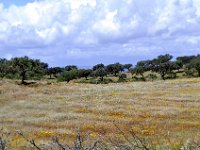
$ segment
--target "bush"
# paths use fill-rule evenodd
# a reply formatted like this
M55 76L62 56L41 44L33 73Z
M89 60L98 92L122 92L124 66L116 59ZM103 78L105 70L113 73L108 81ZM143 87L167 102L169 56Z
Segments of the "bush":
M157 79L158 78L156 74L151 73L147 75L147 79L151 80L152 81Z
M146 78L144 76L140 77L134 76L133 79L135 81L146 81Z
M119 77L118 82L125 82L127 78L127 75L123 73L124 74L120 74Z
M70 81L77 78L78 76L78 70L69 70L71 71L67 71L62 74L58 77L58 81L62 82L65 81L69 82Z
M190 77L194 77L195 75L195 70L193 69L187 69L185 72L185 76Z
M170 73L168 73L166 79L176 79L177 77L176 73L172 72Z

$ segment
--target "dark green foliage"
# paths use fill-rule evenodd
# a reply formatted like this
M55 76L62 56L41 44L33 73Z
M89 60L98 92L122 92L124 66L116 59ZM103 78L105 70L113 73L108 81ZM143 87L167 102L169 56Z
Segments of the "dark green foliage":
M143 75L145 72L150 70L151 69L150 66L150 60L145 60L147 61L139 61L133 69L130 70L132 71L130 71L133 77L134 73L136 75L141 75L144 79L144 75Z
M94 71L100 69L105 68L105 65L103 64L98 64L92 67L94 68L92 70Z
M100 77L100 81L103 81L104 80L104 76L108 75L107 74L106 70L104 68L100 68L96 70L92 73L97 77Z
M198 56L192 60L191 61L189 65L188 66L189 69L193 68L194 69L197 71L198 75L199 78L200 76L200 56Z
M69 65L64 68L65 71L69 71L74 69L78 69L78 67L74 65Z
M25 84L25 80L30 78L31 77L38 76L36 77L40 78L44 75L48 65L43 65L45 64L39 61L41 60L35 59L36 60L32 59L31 59L26 56L24 57L17 57L10 60L12 68L16 74L18 74L21 79L21 83L24 84Z
M173 57L172 55L166 54L164 55L160 55L156 58L158 59L153 60L155 61L159 64L170 62Z
M119 63L114 63L116 64L111 64L106 67L106 71L110 74L114 74L116 77L119 72L124 70L123 65Z
M177 57L176 61L172 61L172 56L168 54L164 55L161 55L154 59L150 60L145 60L137 62L137 63L133 69L131 64L127 64L123 65L119 63L110 64L105 67L104 64L98 64L94 66L92 70L90 69L78 69L78 67L74 65L69 65L64 68L58 67L54 67L48 68L48 64L41 62L37 59L31 59L26 56L24 57L17 57L10 60L0 59L0 78L8 78L12 79L14 78L19 79L19 77L24 85L26 79L32 79L36 80L40 79L45 75L49 75L51 80L52 77L59 77L58 81L65 81L69 82L71 80L79 78L85 78L84 82L88 83L92 82L96 83L98 80L98 83L109 82L114 82L112 81L107 81L107 79L104 79L105 76L110 75L119 76L118 81L127 81L125 75L121 74L124 70L129 72L132 74L132 78L137 81L153 80L158 77L153 72L159 73L163 80L168 79L176 78L176 73L180 73L177 75L181 76L185 73L185 76L200 76L200 55L194 56L189 56ZM88 77L94 77L89 79L88 81ZM151 73L148 75L149 71ZM146 76L144 76L144 72ZM99 79L95 77L101 78Z
M57 77L57 75L62 73L63 71L64 73L64 69L60 67L50 67L52 68L48 68L48 72L47 73L50 77L51 80L53 74L54 77Z
M183 64L182 60L177 60L176 62L175 60L176 69L178 70L182 68L183 68Z
M136 74L141 74L139 75L143 76L143 73L150 70L150 61L148 60L144 61L139 61L136 66L135 68Z
M8 75L11 70L10 62L8 60L4 59L0 59L0 78L4 78L7 74Z
M58 81L67 81L68 82L74 79L78 78L78 70L74 69L75 70L66 71L63 73L58 77Z
M190 63L196 56L192 55L193 56L185 56L177 57L176 60L178 61L180 61L184 64L182 65L186 65Z
M174 57L168 54L165 55L161 55L157 57L158 58L152 60L151 63L150 67L152 71L156 72L160 74L162 79L165 80L165 76L168 74L171 74L173 70L177 69L176 68L176 64L173 62L171 62L171 59Z
M91 75L92 71L91 69L80 69L79 71L79 75L78 75L80 78L83 77L87 80L87 78Z
M126 68L129 72L130 70L133 65L131 64L124 64L123 66L125 70Z

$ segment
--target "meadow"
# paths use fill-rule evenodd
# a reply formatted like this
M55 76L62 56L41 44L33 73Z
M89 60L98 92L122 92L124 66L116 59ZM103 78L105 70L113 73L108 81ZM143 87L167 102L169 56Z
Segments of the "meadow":
M179 79L163 81L133 82L124 83L96 84L67 83L65 82L59 83L55 82L43 81L38 82L32 85L19 85L16 81L10 80L0 80L0 125L7 141L7 148L10 150L33 149L30 144L25 141L22 137L18 135L16 131L22 131L27 138L34 139L39 144L49 142L52 137L56 136L62 141L72 145L78 131L84 138L86 144L90 143L98 139L103 141L109 145L111 143L126 143L126 138L132 140L129 131L131 131L150 142L154 149L179 149L190 142L200 143L200 78L188 78L186 79ZM123 136L119 130L123 131Z

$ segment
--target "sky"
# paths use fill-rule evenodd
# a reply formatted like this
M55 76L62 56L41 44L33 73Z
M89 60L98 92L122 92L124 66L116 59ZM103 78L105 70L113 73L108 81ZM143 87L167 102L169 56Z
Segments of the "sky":
M9 59L13 57L28 56L32 58L38 58L52 66L64 66L68 65L91 66L100 63L108 64L117 62L124 63L135 63L140 60L152 59L159 55L168 53L174 56L193 55L200 54L200 0L110 0L23 0L0 0L0 58L5 58Z

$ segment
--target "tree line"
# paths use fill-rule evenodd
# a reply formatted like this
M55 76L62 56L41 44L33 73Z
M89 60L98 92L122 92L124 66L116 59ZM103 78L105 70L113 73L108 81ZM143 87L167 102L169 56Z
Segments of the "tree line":
M20 79L22 84L26 84L25 81L30 79L34 80L38 80L44 78L48 76L50 79L55 78L59 81L66 81L68 82L74 79L85 78L87 81L89 77L98 78L99 82L103 82L106 76L111 76L118 77L120 81L124 81L127 77L127 72L131 73L132 79L139 80L143 80L145 81L147 77L153 79L157 78L158 74L163 80L170 78L177 78L177 73L181 73L188 76L196 76L200 77L200 55L186 56L177 57L174 61L173 56L168 54L164 55L160 55L154 59L148 60L144 60L140 61L134 66L131 64L124 64L116 63L110 64L106 66L103 64L98 64L94 66L90 69L80 69L74 65L70 65L63 67L49 67L48 63L42 62L38 59L32 59L26 56L22 57L16 57L9 60L4 58L0 58L0 79L6 78L13 79Z

